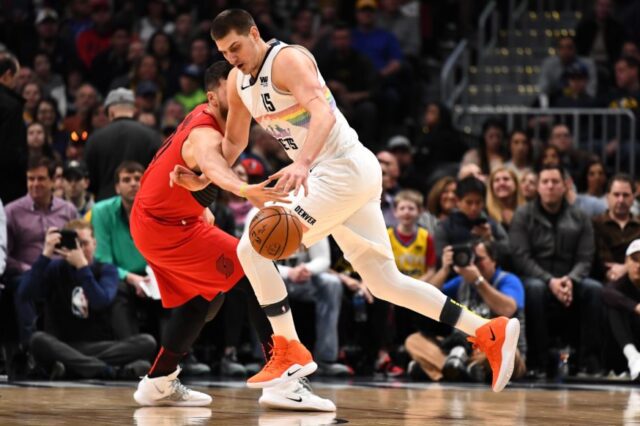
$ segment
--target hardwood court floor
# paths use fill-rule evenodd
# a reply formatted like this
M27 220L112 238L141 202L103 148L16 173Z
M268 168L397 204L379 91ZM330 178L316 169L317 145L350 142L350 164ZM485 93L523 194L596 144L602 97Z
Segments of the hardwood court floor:
M54 388L47 382L26 384L18 386L0 385L0 425L134 425L143 426L168 425L251 425L270 426L342 424L357 425L529 425L571 424L578 425L640 425L640 389L620 386L576 386L569 388L546 389L531 387L509 388L499 394L492 393L487 387L410 384L371 383L330 385L315 384L316 393L335 400L338 407L337 413L303 413L266 411L259 408L257 402L260 392L245 388L241 382L200 382L193 387L211 394L215 399L209 408L139 408L132 399L133 383L98 385L83 383L57 383Z

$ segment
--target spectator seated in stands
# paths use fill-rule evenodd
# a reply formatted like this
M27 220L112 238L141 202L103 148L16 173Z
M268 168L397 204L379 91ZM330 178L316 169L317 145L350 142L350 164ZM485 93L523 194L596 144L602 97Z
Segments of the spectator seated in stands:
M596 250L596 256L594 262L593 275L602 281L609 282L616 281L628 272L625 260L625 252L630 243L640 237L640 221L632 215L631 210L634 200L635 184L630 176L619 173L611 178L607 191L607 198L608 208L606 212L593 218L593 222Z
M595 65L591 59L577 56L576 53L576 45L574 39L570 36L563 36L558 39L557 48L557 55L546 58L542 64L538 84L540 93L550 98L540 103L545 106L553 103L555 98L561 95L568 85L569 70L576 65L581 69L586 70L586 77L587 81L586 90L586 94L591 97L595 97L597 92L597 77Z
M328 86L335 97L338 106L357 132L361 141L371 149L375 149L380 142L379 137L379 123L377 119L378 110L373 99L375 93L377 81L377 74L369 58L352 47L351 30L343 23L338 23L333 28L330 40L330 48L326 55L319 55L319 65Z
M605 200L601 198L598 198L588 194L579 194L573 179L569 174L565 172L565 185L567 189L565 196L566 201L571 205L577 208L586 214L590 218L604 213L607 208L607 204Z
M404 135L399 134L393 136L387 141L386 150L392 153L397 158L400 173L398 179L398 184L403 188L408 188L416 190L422 193L426 190L426 177L423 170L424 166L414 164L414 149L409 138Z
M417 60L420 56L421 50L421 38L420 40L421 28L418 16L411 16L407 14L402 10L400 1L394 0L380 0L380 8L376 18L377 26L395 35L404 55L408 58Z
M608 308L608 316L611 333L626 359L631 380L637 380L640 376L640 322L640 240L636 239L626 249L625 272L621 277L605 286L603 293L603 299Z
M602 200L606 202L607 200L606 193L607 195L607 182L608 178L604 163L599 159L592 159L587 164L582 173L581 180L576 183L579 191L579 195L588 195Z
M531 170L524 173L521 177L520 181L520 185L521 191L526 202L530 202L537 198L537 185L538 175L533 171Z
M607 157L611 160L615 159L617 155L621 155L623 160L623 165L626 165L626 160L630 154L630 143L636 143L639 137L640 125L640 61L632 57L620 57L615 64L615 75L616 87L611 90L606 97L606 103L609 109L629 109L636 116L636 141L630 141L629 126L623 125L620 133L616 132L616 120L609 120L609 135L604 135L610 138L606 148ZM636 149L636 164L640 155L639 155ZM621 120L625 123L629 120Z
M497 223L484 212L485 204L486 188L484 184L473 176L469 176L457 182L456 193L458 201L456 210L451 213L449 217L439 223L435 233L436 250L441 258L443 247L452 245L466 244L477 238L488 240L495 240L498 248L498 255L500 259L508 254L508 236L503 227Z
M550 99L550 106L560 108L593 108L597 107L597 102L594 96L595 94L589 91L589 69L583 62L576 61L565 69L563 77L567 84Z
M613 16L611 8L612 0L594 0L593 12L584 15L582 19L577 24L575 32L575 43L577 52L579 55L591 58L595 63L598 68L598 73L603 74L599 81L604 79L606 83L609 72L613 67L613 63L620 55L623 43L626 35L623 25Z
M379 151L376 155L382 170L382 185L381 206L386 226L395 226L397 222L393 213L393 198L400 189L398 184L398 180L400 173L398 162L396 157L388 151Z
M29 270L42 251L46 227L61 227L70 220L77 218L76 206L53 195L55 164L49 159L45 157L30 158L27 168L27 195L12 202L6 206L8 251L7 266L4 277L4 284L17 295L17 289L22 275ZM20 342L26 343L34 330L36 314L33 304L21 302L15 298L15 307L18 320Z
M534 150L531 139L525 131L517 129L514 129L509 136L509 160L503 165L515 171L519 181L521 180L524 173L529 170L533 169L534 165Z
M578 182L581 174L588 162L597 158L595 154L584 151L576 147L571 131L566 124L559 123L552 126L548 141L548 145L553 146L558 150L560 164L570 175L574 182Z
M90 130L88 125L91 119L90 114L93 109L98 105L98 91L90 84L86 83L79 86L75 92L75 99L73 105L73 114L66 117L63 122L64 130L70 133L72 132L81 133Z
M426 211L423 211L419 219L418 223L429 231L433 235L435 235L435 231L439 222L445 219L454 211L457 205L456 187L457 183L454 177L446 176L438 180L433 186L427 196Z
M404 274L426 282L435 274L436 262L435 245L431 233L426 229L418 225L418 220L422 211L424 202L423 196L419 192L412 190L401 190L394 198L394 212L397 222L396 227L388 227L388 232L396 263L400 271Z
M23 276L18 295L21 300L28 302L43 301L45 311L45 331L36 331L30 339L30 347L36 361L53 380L68 377L91 378L121 378L136 379L150 368L149 360L153 357L156 347L155 339L151 335L140 334L121 341L114 341L111 331L110 308L115 298L118 282L117 270L113 265L94 261L96 242L89 222L76 219L66 224L62 232L74 231L67 240L58 228L52 226L47 230L43 250L31 269ZM51 259L55 253L61 259Z
M510 230L512 258L516 273L524 280L526 294L527 340L530 348L527 357L528 368L538 377L546 374L548 352L550 348L549 333L557 333L566 325L570 334L569 343L578 348L578 368L589 373L598 373L600 367L599 352L600 344L601 284L589 278L595 248L592 223L587 215L566 201L565 196L567 189L562 170L559 166L547 166L540 171L538 186L539 198L519 208L514 215ZM565 347L568 339L562 339Z
M203 74L196 64L192 64L184 67L179 78L179 85L180 89L173 98L183 106L184 110L187 114L201 103L206 102L207 98L202 86L202 78Z
M430 280L431 284L441 289L448 296L458 301L480 316L491 318L498 316L516 317L523 322L525 302L523 285L518 277L498 267L496 246L494 242L476 241L469 248L468 257L469 263L465 266L454 264L454 249L449 245L443 250L442 269ZM424 317L420 323L419 332L413 334L407 338L405 345L414 362L409 369L409 374L416 379L426 374L430 380L466 380L486 382L490 380L490 368L484 354L473 350L463 334L449 326L444 326ZM525 334L521 333L515 360L515 365L512 379L522 378L526 371L524 356L526 349ZM444 281L453 268L458 275L446 282ZM463 258L456 254L457 259Z
M463 153L468 149L453 127L451 112L444 104L437 102L429 102L424 109L421 126L421 131L415 143L414 164L419 165L420 170L426 177L427 184L447 175L455 175Z
M489 178L487 193L487 211L489 215L495 222L500 224L507 232L512 221L513 215L518 207L525 203L524 197L521 193L516 172L512 169L505 166L501 166L494 169Z
M483 123L481 135L478 147L468 150L464 155L462 161L462 166L471 163L479 166L482 174L487 175L496 167L504 164L507 160L508 153L504 141L504 137L506 130L503 122L497 119L489 118Z
M63 170L63 178L62 180L64 192L64 199L70 202L76 207L79 217L84 217L93 207L95 203L93 195L88 190L89 183L88 170L84 164L76 160L72 160L66 164Z
M408 108L411 96L410 89L412 83L403 65L403 54L395 35L377 26L376 19L377 4L376 0L358 0L355 5L356 9L355 13L357 26L352 32L352 44L355 50L367 56L372 63L377 72L378 78L380 83L376 98L378 107L381 112L380 117L392 125L394 119L403 119L405 114L409 112Z

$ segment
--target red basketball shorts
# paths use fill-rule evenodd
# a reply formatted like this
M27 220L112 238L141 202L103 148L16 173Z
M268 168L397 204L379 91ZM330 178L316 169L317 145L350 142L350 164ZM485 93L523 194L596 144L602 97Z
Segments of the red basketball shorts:
M134 208L131 214L130 227L134 243L152 269L158 283L163 307L170 308L181 305L196 296L201 296L210 301L221 292L227 292L245 275L236 255L237 239L216 227L213 227L198 219L193 219L188 222L162 222L146 214L138 208Z

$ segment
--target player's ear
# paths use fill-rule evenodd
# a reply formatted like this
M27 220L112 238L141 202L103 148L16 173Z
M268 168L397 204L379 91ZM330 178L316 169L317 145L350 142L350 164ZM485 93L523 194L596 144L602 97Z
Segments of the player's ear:
M213 91L206 91L207 101L214 106L218 107L218 99L217 94Z
M252 39L257 42L260 37L260 34L258 29L257 26L252 26L250 29L249 34Z

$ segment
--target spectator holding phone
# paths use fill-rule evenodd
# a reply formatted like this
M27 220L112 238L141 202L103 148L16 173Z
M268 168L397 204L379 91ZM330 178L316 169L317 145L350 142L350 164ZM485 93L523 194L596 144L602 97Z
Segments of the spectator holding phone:
M91 225L86 220L71 220L62 230L51 226L46 233L43 250L30 271L24 275L17 294L21 300L32 302L40 301L44 303L44 315L45 331L36 331L30 339L30 347L36 362L53 378L72 377L87 378L134 378L145 373L150 366L149 359L154 355L156 343L151 335L137 335L121 341L113 341L110 318L110 308L115 298L118 282L118 272L114 265L99 262L94 259L96 243ZM51 259L57 254L60 259Z
M445 219L438 224L435 233L435 242L438 258L442 258L442 251L444 247L451 245L466 244L475 239L483 239L489 241L495 241L499 259L506 256L508 252L508 235L502 226L489 217L484 211L486 190L485 184L473 176L468 176L458 181L456 188L456 195L458 199L457 208Z

